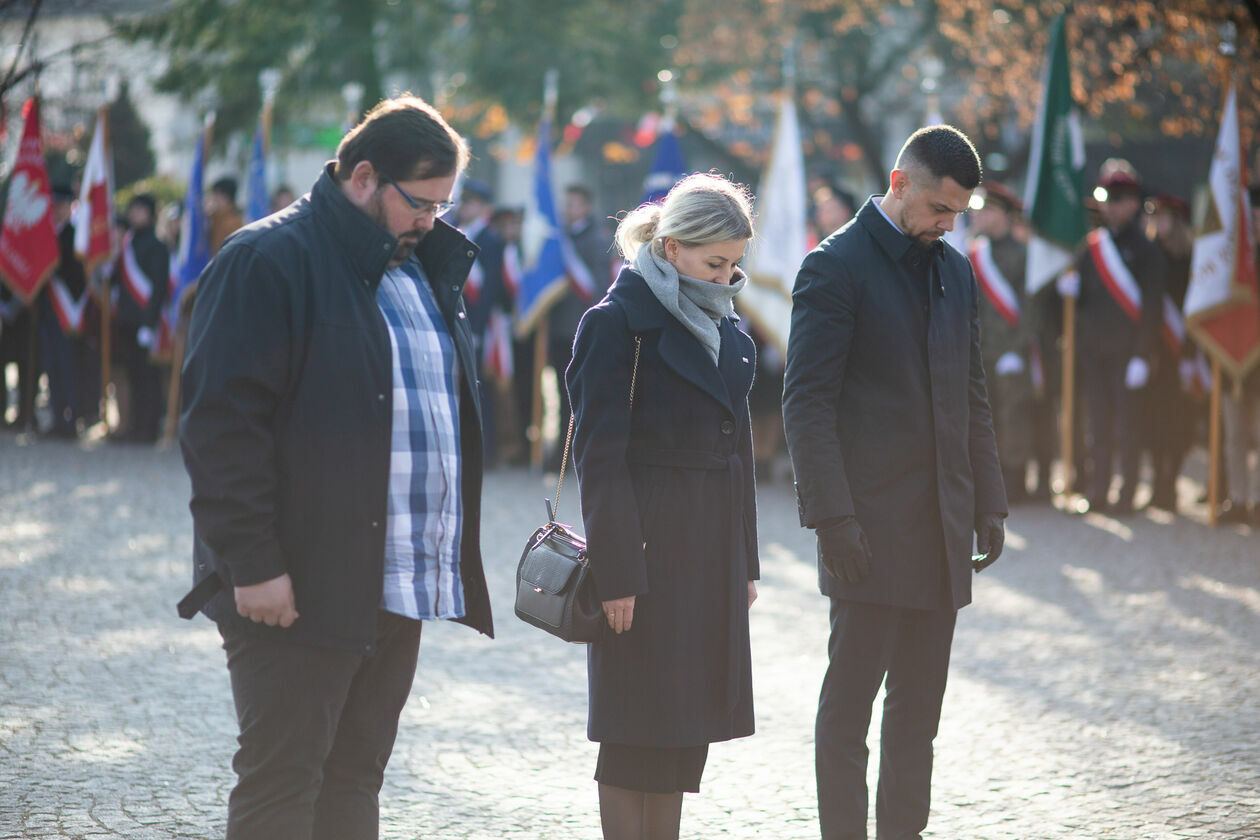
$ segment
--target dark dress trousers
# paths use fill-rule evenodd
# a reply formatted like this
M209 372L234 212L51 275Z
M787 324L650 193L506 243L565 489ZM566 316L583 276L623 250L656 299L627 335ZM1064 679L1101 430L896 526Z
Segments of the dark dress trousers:
M720 323L721 347L717 366L699 342L658 301L639 274L625 268L605 298L583 316L566 379L577 419L573 447L592 571L601 601L636 595L632 629L589 646L589 737L596 741L654 747L688 747L750 735L754 728L748 628L747 581L759 578L751 433L747 401L755 364L753 343L729 317ZM642 340L633 411L628 405L637 336Z
M821 823L825 838L866 837L865 741L871 702L887 674L879 809L880 837L916 837L926 821L931 758L956 610L970 602L973 534L978 514L1007 512L981 358L977 285L967 258L942 242L920 246L894 228L869 199L856 217L806 256L796 280L784 389L785 431L794 466L802 525L811 526L854 515L868 538L873 557L869 576L852 585L819 570L821 591L832 598L830 664L820 700L816 749Z

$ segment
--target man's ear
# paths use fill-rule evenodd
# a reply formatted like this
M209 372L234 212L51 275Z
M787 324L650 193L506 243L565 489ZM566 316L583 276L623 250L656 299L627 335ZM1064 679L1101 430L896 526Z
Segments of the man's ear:
M900 200L905 197L905 193L910 185L910 179L908 173L904 170L895 170L892 171L890 178L890 192L896 199Z

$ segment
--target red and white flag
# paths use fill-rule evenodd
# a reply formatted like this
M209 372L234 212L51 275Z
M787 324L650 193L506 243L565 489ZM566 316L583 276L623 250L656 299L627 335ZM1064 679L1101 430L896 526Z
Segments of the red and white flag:
M107 124L106 109L102 108L98 114L95 130L82 178L79 200L74 212L75 250L89 276L97 266L109 262L116 252L112 219L113 195L113 176L112 157L107 142Z
M1225 104L1221 127L1209 173L1210 199L1207 216L1193 246L1190 280L1184 304L1187 326L1194 339L1238 381L1260 360L1260 298L1248 204L1246 159L1243 153L1235 87L1231 85Z
M59 250L53 219L51 190L43 155L38 98L27 100L23 110L25 124L16 161L9 184L8 198L0 234L0 276L19 299L29 306L59 262Z

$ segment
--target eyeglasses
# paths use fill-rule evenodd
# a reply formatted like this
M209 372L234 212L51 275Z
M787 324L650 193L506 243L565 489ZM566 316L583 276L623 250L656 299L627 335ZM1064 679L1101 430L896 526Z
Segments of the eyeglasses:
M448 212L456 205L452 202L437 202L425 199L418 199L413 197L404 190L395 182L389 179L382 179L387 183L394 187L413 211L412 215L419 218L431 215L440 216Z

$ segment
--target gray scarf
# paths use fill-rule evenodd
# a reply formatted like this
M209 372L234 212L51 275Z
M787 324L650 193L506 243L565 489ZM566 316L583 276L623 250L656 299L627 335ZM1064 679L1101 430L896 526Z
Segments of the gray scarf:
M734 313L733 298L744 287L747 277L737 268L731 285L723 285L681 275L668 260L655 254L650 241L639 248L634 261L634 268L645 280L649 288L666 310L682 324L701 343L716 365L720 348L719 324L722 318Z

